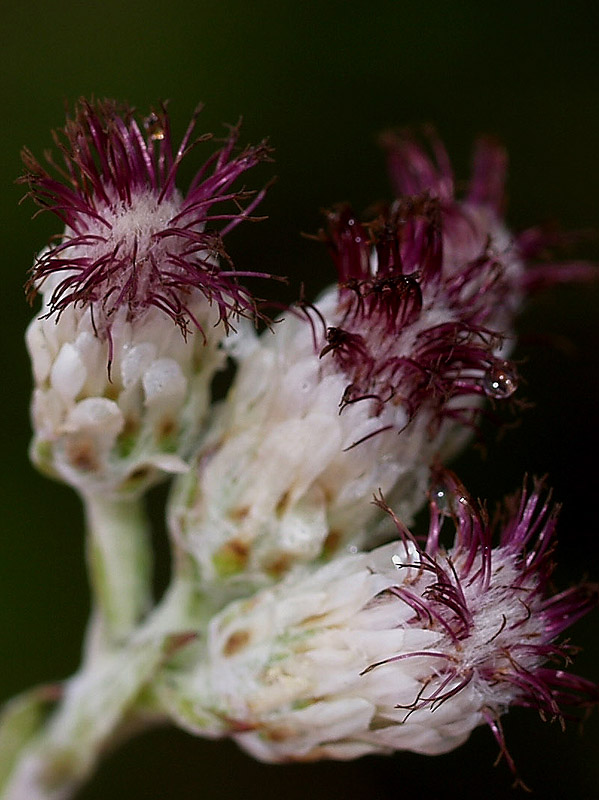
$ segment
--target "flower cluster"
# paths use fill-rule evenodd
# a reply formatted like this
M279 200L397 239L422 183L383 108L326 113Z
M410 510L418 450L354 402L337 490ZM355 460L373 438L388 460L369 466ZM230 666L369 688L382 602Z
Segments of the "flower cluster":
M487 723L512 771L516 770L505 744L500 718L513 706L535 707L545 718L561 720L567 709L599 703L599 686L567 671L571 649L560 635L599 601L599 589L589 584L556 593L551 584L556 514L541 480L525 487L492 518L443 465L479 430L480 415L507 406L517 412L518 369L511 358L516 315L534 288L559 281L589 277L590 264L529 264L549 240L538 228L513 236L503 221L506 151L490 138L477 143L470 184L458 195L446 150L432 132L423 144L411 135L388 133L382 139L396 196L361 219L346 203L326 212L326 225L315 238L329 248L338 278L313 304L303 298L260 335L254 328L261 307L241 280L269 275L235 270L222 240L228 232L252 215L265 194L238 185L246 172L271 156L266 142L239 151L235 126L199 169L186 194L175 186L181 162L211 136L194 134L198 111L175 151L165 105L142 120L126 106L81 100L55 141L61 159L48 155L45 168L25 149L26 182L35 203L57 215L65 229L36 259L28 283L29 296L41 295L42 309L26 333L34 373L32 458L38 467L75 487L85 503L92 610L81 670L57 690L33 690L9 705L0 721L0 795L4 799L72 797L101 755L126 732L165 718L203 737L231 736L254 757L270 762L339 759L404 750L433 755L458 747L478 725ZM159 600L153 599L151 543L141 501L150 484L177 472L165 512L172 551L172 582ZM212 380L227 358L236 369L223 402L212 402ZM429 497L429 533L419 538L407 527ZM46 723L47 702L57 703Z
M452 172L443 148L434 138L438 167L410 140L387 137L399 198L365 224L345 205L327 214L328 228L318 236L329 246L339 279L317 302L293 307L276 326L276 335L245 336L229 348L238 363L238 373L226 402L198 453L196 474L181 477L170 519L178 540L200 562L205 581L261 582L321 555L328 556L347 544L362 546L375 512L368 501L379 488L392 499L403 519L409 520L425 500L431 461L449 457L461 447L474 427L485 397L495 404L508 400L518 388L517 367L507 360L513 343L513 320L526 294L526 268L516 238L508 233L500 216L506 161L502 147L483 140L476 150L471 185L463 200L454 197Z

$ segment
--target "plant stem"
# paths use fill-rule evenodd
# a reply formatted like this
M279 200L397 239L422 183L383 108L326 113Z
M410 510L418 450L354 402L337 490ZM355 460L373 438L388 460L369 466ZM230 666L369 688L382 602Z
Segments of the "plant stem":
M151 585L151 573L152 563L147 520L142 499L113 499L97 496L86 496L85 503L88 531L87 557L94 608L93 613L96 618L94 638L94 646L101 640L108 646L124 641L151 607L152 596Z
M124 716L143 685L148 681L163 657L163 641L150 640L124 651L115 653L69 680L65 686L63 699L53 716L32 743L23 751L1 796L3 800L66 800L74 794L93 769L100 754L109 744Z
M175 579L162 601L122 645L88 654L80 671L64 684L62 697L53 714L34 736L31 725L20 725L23 729L20 752L12 753L6 769L11 771L0 788L0 800L69 800L93 771L101 755L112 745L122 740L123 734L157 722L142 708L136 708L136 702L164 661L186 641L185 637L189 632L202 636L205 625L197 621L203 616L202 601L190 580L186 578ZM14 712L7 724L14 726Z

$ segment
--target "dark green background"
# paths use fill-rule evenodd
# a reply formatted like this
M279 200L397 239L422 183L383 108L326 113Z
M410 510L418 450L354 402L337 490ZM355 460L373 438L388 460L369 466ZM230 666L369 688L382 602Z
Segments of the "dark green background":
M2 536L0 552L0 697L6 697L34 683L66 676L75 669L88 608L78 500L68 490L39 477L27 463L29 374L22 334L31 314L20 290L33 255L58 228L48 215L30 223L32 205L16 206L22 191L11 183L20 171L19 150L25 143L39 155L50 143L49 131L63 122L63 101L91 94L127 100L144 111L159 99L170 98L174 129L180 133L198 100L206 103L200 126L212 131L244 114L244 142L269 136L277 151L277 165L254 179L264 180L275 171L280 179L262 206L270 220L237 232L228 242L238 265L293 276L286 300L295 297L301 279L312 293L333 278L326 255L299 234L317 230L320 208L348 198L360 208L389 194L381 157L375 145L376 132L387 126L432 121L443 135L461 176L466 176L471 141L479 131L499 134L511 151L509 224L518 229L550 217L569 227L599 227L599 71L596 36L598 18L591 3L571 2L555 9L542 2L462 3L342 2L165 2L41 3L24 0L3 12L2 163L3 274L2 311ZM524 471L548 474L564 507L561 530L559 585L586 574L597 579L597 399L599 395L599 291L563 287L541 298L522 318L524 394L536 404L518 427L497 441L493 432L486 460L473 451L460 458L459 469L474 493L494 501L520 484ZM435 760L401 754L392 759L368 758L354 763L272 767L254 763L229 743L200 742L177 732L163 731L142 737L108 760L80 799L305 798L345 797L372 800L401 797L511 797L509 774L503 765L494 770L495 744L482 728L456 753ZM583 739L574 724L565 735L529 713L512 713L506 723L509 742L524 777L542 798L599 796L598 715L589 718ZM583 674L599 680L598 615L575 630L573 639L586 645L576 665ZM538 334L547 331L555 338L555 347L539 342ZM163 496L156 493L152 504L158 509ZM599 259L599 247L590 246L589 253Z

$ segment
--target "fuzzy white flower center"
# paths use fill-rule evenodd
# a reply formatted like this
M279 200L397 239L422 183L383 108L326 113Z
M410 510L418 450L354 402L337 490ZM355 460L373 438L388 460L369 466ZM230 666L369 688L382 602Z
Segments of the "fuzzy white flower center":
M153 238L155 233L168 227L170 220L180 211L180 200L177 196L174 200L158 202L158 197L148 193L136 197L131 205L112 206L104 212L104 216L112 227L109 237L109 242L114 245L131 246L137 241L138 250L142 251L150 249L154 243Z

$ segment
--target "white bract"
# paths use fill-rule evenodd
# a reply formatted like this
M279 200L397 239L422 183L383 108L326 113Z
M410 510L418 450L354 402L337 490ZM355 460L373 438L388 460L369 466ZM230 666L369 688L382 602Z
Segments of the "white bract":
M208 338L206 342L199 330L190 330L185 339L172 320L155 308L148 308L142 317L130 322L122 309L112 324L112 360L108 367L111 344L96 335L90 310L69 306L58 316L36 317L29 326L26 341L32 361L35 385L32 407L34 435L31 451L34 462L44 471L72 485L84 494L136 494L169 473L184 472L187 468L186 460L196 442L210 402L210 384L215 372L223 365L224 356L219 347L221 332L214 329L218 314L198 292L194 311L204 324Z
M460 583L471 616L466 633L451 608L430 598L436 576L422 566L427 561L413 544L394 542L367 554L346 555L319 569L299 571L274 587L230 604L211 621L206 643L197 646L195 665L166 670L157 686L157 696L179 724L202 736L230 735L254 757L271 762L328 758L347 759L367 754L407 750L430 755L448 752L464 742L476 726L499 718L519 695L519 688L501 677L511 671L509 658L517 659L519 669L533 671L544 659L534 651L517 650L524 642L539 643L545 632L541 614L527 616L520 598L535 590L535 577L516 590L509 585L519 579L518 555L508 548L496 550L489 584L482 589L477 570L483 565L479 554L472 569L473 578ZM441 568L459 573L468 555L458 549L436 556Z

